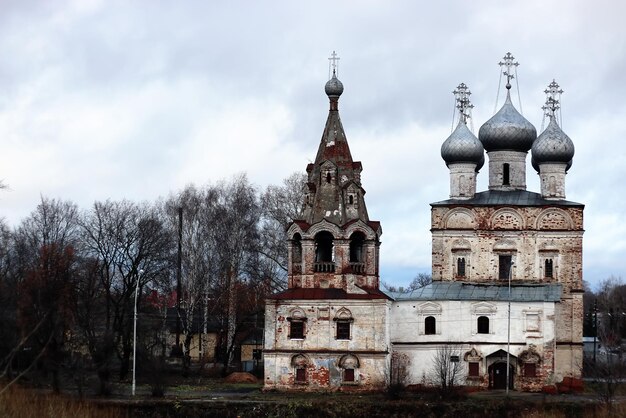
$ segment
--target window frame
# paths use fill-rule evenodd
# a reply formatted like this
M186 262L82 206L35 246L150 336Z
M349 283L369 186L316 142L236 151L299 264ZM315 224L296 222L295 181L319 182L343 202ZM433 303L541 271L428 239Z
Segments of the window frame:
M296 366L294 372L294 383L299 384L307 384L308 382L308 374L306 368L307 367L300 366Z
M352 321L344 319L336 319L335 335L335 339L340 340L351 340L351 330L352 326L351 325ZM346 335L346 331L347 333L347 338Z
M437 322L436 317L432 315L429 315L424 317L424 335L437 335ZM433 321L429 321L430 318Z
M291 339L303 339L305 338L306 330L306 324L305 326L306 321L302 319L292 319L290 320L289 337ZM294 325L296 325L297 323L300 327L298 330L297 326L295 329L300 332L295 335L294 334Z
M498 254L498 280L509 280L509 277L512 281L513 270L512 266L514 265L513 254Z
M524 362L523 365L524 373L524 377L526 377L533 378L538 377L537 370L537 363L533 362Z
M476 361L469 361L468 364L468 377L471 378L479 378L480 376L480 362ZM474 371L476 373L471 373ZM471 370L474 369L476 370Z
M488 316L484 315L479 315L481 316L478 316L476 321L477 327L477 332L475 333L480 334L487 335L491 333L490 324L490 320ZM486 327L486 332L485 329L485 325Z

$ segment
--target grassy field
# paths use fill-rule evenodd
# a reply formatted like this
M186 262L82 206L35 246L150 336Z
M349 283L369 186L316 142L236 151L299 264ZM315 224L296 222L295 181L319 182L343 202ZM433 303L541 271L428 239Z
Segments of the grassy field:
M591 392L580 396L549 396L517 393L508 399L501 393L485 392L459 396L453 400L442 400L433 392L405 392L397 399L392 399L385 393L350 394L346 393L301 393L261 392L261 384L244 384L225 383L218 379L195 379L168 387L165 398L155 398L150 395L150 386L145 384L138 387L138 397L129 398L127 385L119 385L110 397L92 397L80 401L77 396L52 394L49 389L41 388L36 389L13 386L0 396L0 417L16 418L63 417L91 417L98 418L129 417L242 417L276 417L284 418L299 417L473 417L547 417L562 418L594 416L600 418L626 416L626 401L621 397L610 412L603 404L596 401Z

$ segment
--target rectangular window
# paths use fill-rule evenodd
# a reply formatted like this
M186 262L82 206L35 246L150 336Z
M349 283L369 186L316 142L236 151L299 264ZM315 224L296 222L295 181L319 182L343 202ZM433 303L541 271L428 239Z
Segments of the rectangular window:
M511 268L512 262L512 256L510 255L500 255L499 258L499 279L502 280L508 280L510 275L512 274Z
M536 377L536 363L524 363L524 376L527 377Z
M461 277L465 277L466 273L466 263L465 258L461 257L457 259L457 276Z
M469 368L468 377L479 377L479 362L469 362Z
M303 339L304 337L304 322L302 321L292 320L290 323L290 332L289 337L293 339Z
M336 339L343 340L349 340L350 338L350 322L346 321L337 321L336 326Z
M304 368L297 368L296 370L295 381L298 383L306 383L306 369Z
M354 369L345 369L343 375L344 379L343 377L344 382L354 382L355 380L355 376Z

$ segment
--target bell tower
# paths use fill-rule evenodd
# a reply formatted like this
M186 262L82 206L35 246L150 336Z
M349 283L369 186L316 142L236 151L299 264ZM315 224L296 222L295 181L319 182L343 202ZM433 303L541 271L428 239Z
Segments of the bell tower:
M337 62L338 58L334 52L330 59L333 74L324 87L329 100L330 108L314 163L307 165L308 180L303 219L294 221L288 230L289 248L288 288L338 288L350 293L368 293L363 289L379 289L379 248L382 231L380 223L369 219L364 197L365 193L361 183L362 163L353 160L339 114L338 101L345 88L337 76Z

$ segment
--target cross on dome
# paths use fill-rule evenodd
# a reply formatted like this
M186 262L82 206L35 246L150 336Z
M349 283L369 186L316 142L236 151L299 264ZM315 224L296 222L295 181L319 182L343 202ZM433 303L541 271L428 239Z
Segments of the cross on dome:
M457 87L453 92L456 102L456 108L459 110L461 119L465 124L471 116L471 110L474 106L471 103L469 97L472 94L468 87L465 83L460 83Z
M558 109L560 109L560 98L563 91L560 87L558 83L553 79L553 80L544 91L546 95L546 101L544 106L541 107L544 112L544 116L547 116L551 118L555 116Z
M509 89L511 88L510 80L514 78L514 76L511 69L520 66L518 62L514 61L515 59L513 55L509 52L507 52L503 59L498 65L501 67L506 67L502 73L507 77L507 81L506 88Z

